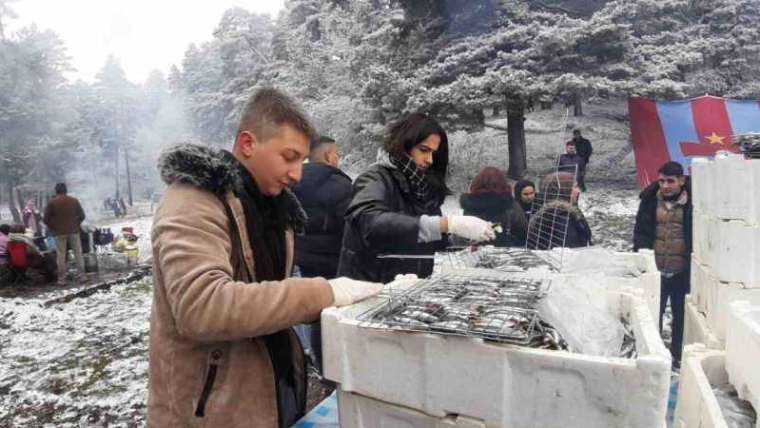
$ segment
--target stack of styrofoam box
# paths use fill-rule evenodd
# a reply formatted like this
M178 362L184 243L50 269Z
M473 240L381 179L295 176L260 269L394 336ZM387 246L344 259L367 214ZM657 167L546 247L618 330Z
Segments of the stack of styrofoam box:
M723 344L718 339L708 326L706 318L698 309L696 304L693 299L693 294L686 297L683 339L684 346L691 344L703 344L711 349L723 349Z
M728 428L727 423L713 390L713 386L719 387L728 383L729 379L726 369L726 352L718 350L708 350L703 344L694 344L684 347L682 368L679 381L677 405L675 410L673 428Z
M325 377L338 383L341 424L344 428L401 426L519 428L540 427L548 428L607 427L651 428L664 426L670 379L670 355L660 339L654 319L640 293L608 292L611 312L629 319L636 339L638 358L632 359L592 356L488 342L483 339L365 327L356 317L383 300L375 299L345 308L331 308L323 311L321 320Z
M740 398L749 401L756 410L760 408L760 306L752 306L748 301L739 301L732 304L729 313L726 343L726 369L731 384L735 386ZM756 426L760 428L760 419Z
M693 250L691 272L691 298L687 299L684 344L705 340L707 346L721 349L725 346L727 313L730 302L744 300L760 304L760 192L760 160L748 160L739 155L717 155L715 160L696 159L692 162L693 224Z

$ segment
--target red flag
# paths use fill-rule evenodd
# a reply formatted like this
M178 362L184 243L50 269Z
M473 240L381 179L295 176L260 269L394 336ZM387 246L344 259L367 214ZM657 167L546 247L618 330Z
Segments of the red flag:
M712 157L719 150L738 151L733 144L733 136L749 132L760 132L760 103L753 101L732 100L708 96L690 100L667 102L635 97L629 98L629 109L632 139L636 161L639 184L643 188L656 179L658 167L670 160L680 162L688 172L692 157Z

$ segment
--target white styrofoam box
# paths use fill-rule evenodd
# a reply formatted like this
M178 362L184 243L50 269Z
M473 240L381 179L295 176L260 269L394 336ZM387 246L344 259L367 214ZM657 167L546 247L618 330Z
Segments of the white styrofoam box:
M344 391L338 388L338 406L341 428L487 428L483 421L457 415L448 415L442 418L434 417L413 409L376 400L353 393Z
M605 277L604 280L608 290L613 291L617 290L622 291L626 291L627 289L638 290L641 292L641 297L645 300L655 323L659 318L661 277L660 272L655 272L643 274L636 278L610 277Z
M753 304L760 305L760 288L746 288L742 283L734 283L722 282L710 275L708 270L708 274L704 289L706 298L706 313L707 322L711 330L720 341L725 343L728 314L731 302L746 300Z
M340 428L488 428L483 421L453 414L440 419L409 408L380 401L342 390L338 387L337 392ZM660 428L667 428L664 420Z
M585 275L596 278L603 274L602 280L608 290L623 290L636 289L641 290L654 318L658 319L659 313L661 275L657 268L653 251L649 249L642 249L637 252L617 252L595 247L586 248L561 249L555 249L548 251L533 251L538 256L545 259L563 259L560 275L544 267L536 268L531 268L524 272L514 273L518 276L526 276L538 278L547 278L560 277L564 275ZM477 273L487 275L494 270L478 268L454 268L447 266L440 272L450 272L455 271Z
M707 241L704 245L706 254L702 260L706 266L716 266L719 262L718 258L719 252L719 248L721 244L720 227L724 222L714 217L707 216L706 223L707 223L706 232L706 237Z
M713 253L708 258L707 264L720 281L733 282L740 282L749 287L760 287L760 226L752 226L738 220L724 220L712 219L714 233L710 235L711 242L710 249Z
M664 421L668 397L671 358L658 333L656 324L644 299L631 293L610 293L608 295L613 313L628 318L633 329L639 356L635 359L590 356L565 352L544 350L490 342L481 339L363 327L356 317L381 301L375 299L345 308L330 308L323 311L321 320L325 377L338 383L343 390L386 402L411 408L437 418L453 414L484 421L489 428L576 427L658 427Z
M725 368L725 352L716 350L709 350L700 344L693 344L684 348L678 391L678 397L674 417L673 428L729 428L712 388L716 386L728 384L728 377Z
M710 237L710 233L714 231L710 229L710 218L708 215L695 211L694 210L692 217L692 257L697 257L702 263L708 263L710 255L710 243L712 240Z
M656 265L653 251L649 249L642 249L637 252L622 252L612 251L599 247L585 247L581 248L558 248L548 251L535 251L536 255L553 254L550 258L563 260L560 272L565 273L603 273L608 276L634 276L658 271Z
M709 165L716 170L717 187L720 191L715 206L715 216L720 219L735 220L741 220L751 225L760 225L758 207L760 196L755 191L760 185L760 160L754 160L744 159L743 155L737 154L716 157L715 163Z
M750 402L755 409L760 409L760 356L760 306L754 305L747 301L737 301L730 306L726 344L726 368L731 384L736 387L739 397Z
M690 288L690 292L693 301L697 309L703 314L707 313L708 290L709 273L709 269L706 265L702 264L698 258L692 255L691 264L691 269L690 273L691 277Z
M711 166L713 162L706 158L693 158L691 164L692 195L692 200L695 213L709 215L709 209L712 205L711 192L712 188L711 172L712 174Z
M684 331L683 336L683 346L695 343L699 343L704 344L707 348L721 350L725 348L724 344L718 339L708 326L706 316L698 311L697 307L691 295L687 295L685 305Z
M641 290L655 321L659 316L661 274L657 268L653 251L649 249L642 249L637 252L614 252L599 248L590 247L585 249L564 249L562 273L575 274L592 274L603 273L605 284L609 290L624 290L628 288Z

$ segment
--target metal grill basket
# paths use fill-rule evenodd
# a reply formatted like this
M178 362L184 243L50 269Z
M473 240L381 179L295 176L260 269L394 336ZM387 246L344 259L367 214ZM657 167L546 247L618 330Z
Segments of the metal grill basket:
M477 276L452 273L448 273L417 281L415 285L403 292L391 295L389 299L358 316L362 326L373 328L395 329L482 338L494 341L524 345L540 345L544 340L547 326L541 321L535 308L539 300L548 290L549 284L548 280L509 277L503 274L483 275Z

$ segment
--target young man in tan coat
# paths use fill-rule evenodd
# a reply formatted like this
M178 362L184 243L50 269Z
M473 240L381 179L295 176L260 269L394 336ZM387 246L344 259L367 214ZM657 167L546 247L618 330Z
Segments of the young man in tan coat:
M243 112L232 153L194 145L177 146L165 152L158 163L163 180L169 185L155 214L152 241L154 261L154 296L151 318L148 417L149 427L289 427L305 412L306 376L303 352L291 325L317 320L321 310L332 305L346 305L378 293L383 285L340 278L329 281L322 278L287 278L293 259L293 234L302 228L306 217L288 186L300 180L302 164L315 133L304 114L287 96L270 88L255 93Z

